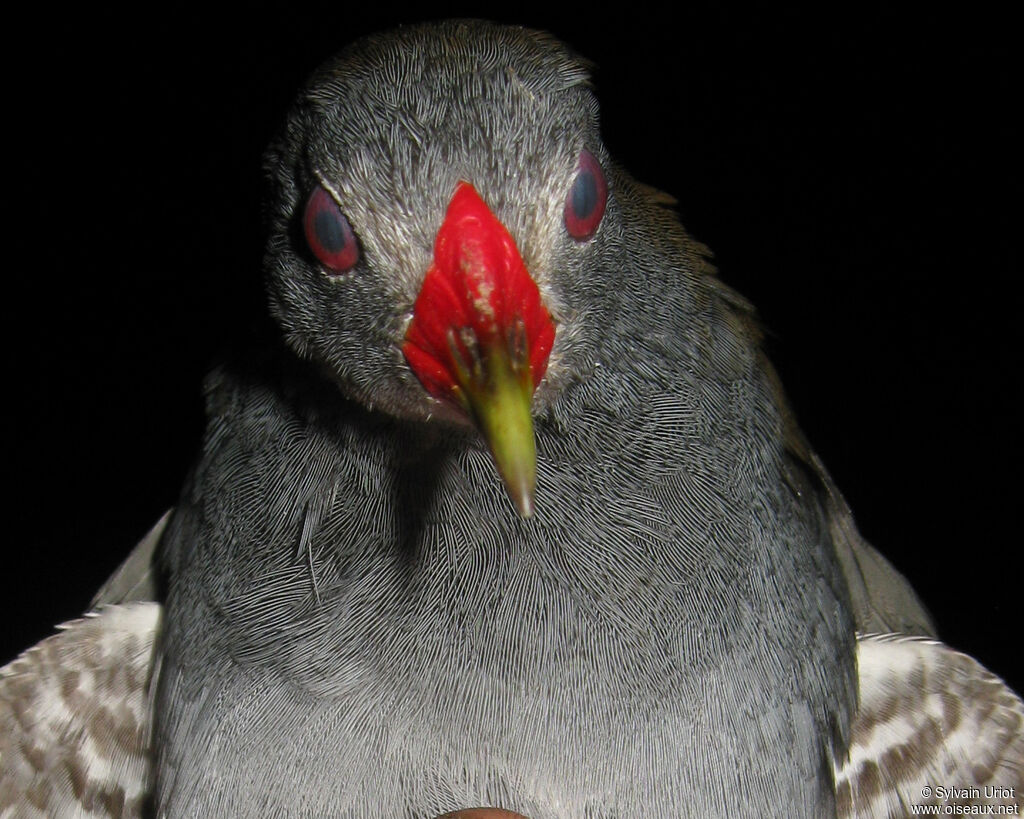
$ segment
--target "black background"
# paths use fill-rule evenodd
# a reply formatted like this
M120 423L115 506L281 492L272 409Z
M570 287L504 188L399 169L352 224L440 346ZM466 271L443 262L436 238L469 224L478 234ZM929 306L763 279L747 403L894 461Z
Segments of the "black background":
M756 303L771 334L768 344L806 431L847 496L864 533L907 574L935 614L943 636L1024 690L1020 660L1019 411L1019 338L1017 221L1019 136L1010 129L1017 99L1008 20L890 12L863 6L845 16L776 9L750 14L689 7L671 18L611 16L577 5L566 13L488 10L487 16L549 29L594 61L606 140L613 154L640 179L674 194L689 230L714 249L722 276ZM200 379L219 349L249 333L261 304L261 153L307 73L354 36L432 14L353 13L340 3L331 11L284 12L215 19L202 15L138 19L107 13L40 19L23 32L27 56L6 71L8 152L6 237L7 464L6 516L10 522L0 589L6 627L0 635L0 663L83 610L95 589L160 513L173 504L202 432Z

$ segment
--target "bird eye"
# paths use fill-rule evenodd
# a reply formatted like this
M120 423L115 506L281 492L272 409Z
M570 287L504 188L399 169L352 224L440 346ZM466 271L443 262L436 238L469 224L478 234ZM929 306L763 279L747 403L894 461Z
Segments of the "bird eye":
M593 236L603 216L607 201L607 183L599 163L591 153L585 149L580 154L577 172L567 197L564 214L565 225L570 235L578 241L585 241Z
M305 236L310 249L319 261L332 272L341 273L350 270L359 259L359 247L354 233L348 221L332 197L322 186L318 186L311 194L306 205L303 220Z

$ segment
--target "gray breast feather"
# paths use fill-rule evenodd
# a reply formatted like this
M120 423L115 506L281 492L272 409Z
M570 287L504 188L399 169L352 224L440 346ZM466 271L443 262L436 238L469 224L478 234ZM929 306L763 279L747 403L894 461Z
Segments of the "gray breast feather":
M150 747L151 694L157 670L153 665L161 612L158 603L136 603L106 608L65 626L0 671L0 817L140 817L151 784ZM890 819L912 815L914 805L1020 806L1024 782L1024 704L1004 683L970 658L934 640L870 636L858 640L860 702L848 758L836 767L837 805L841 819Z

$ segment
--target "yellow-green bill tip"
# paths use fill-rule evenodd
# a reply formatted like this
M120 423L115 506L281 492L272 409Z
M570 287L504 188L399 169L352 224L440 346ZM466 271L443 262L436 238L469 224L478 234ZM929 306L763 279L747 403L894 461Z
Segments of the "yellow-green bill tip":
M498 473L503 481L509 497L520 516L526 518L533 514L536 482L536 452L531 410L533 387L531 378L513 370L507 353L500 348L489 352L487 364L487 378L485 383L462 386L470 411L481 433L489 445Z

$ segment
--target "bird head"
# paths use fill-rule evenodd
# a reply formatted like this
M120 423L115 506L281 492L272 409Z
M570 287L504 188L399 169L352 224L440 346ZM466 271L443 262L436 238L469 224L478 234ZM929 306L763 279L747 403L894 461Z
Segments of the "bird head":
M266 158L272 185L272 232L266 257L272 310L293 350L323 366L347 397L372 410L407 419L473 426L486 442L513 504L524 517L533 509L536 463L533 420L579 370L586 334L586 292L607 284L591 273L613 213L606 173L608 158L598 134L597 108L585 64L554 39L520 28L457 21L361 40L315 74Z

